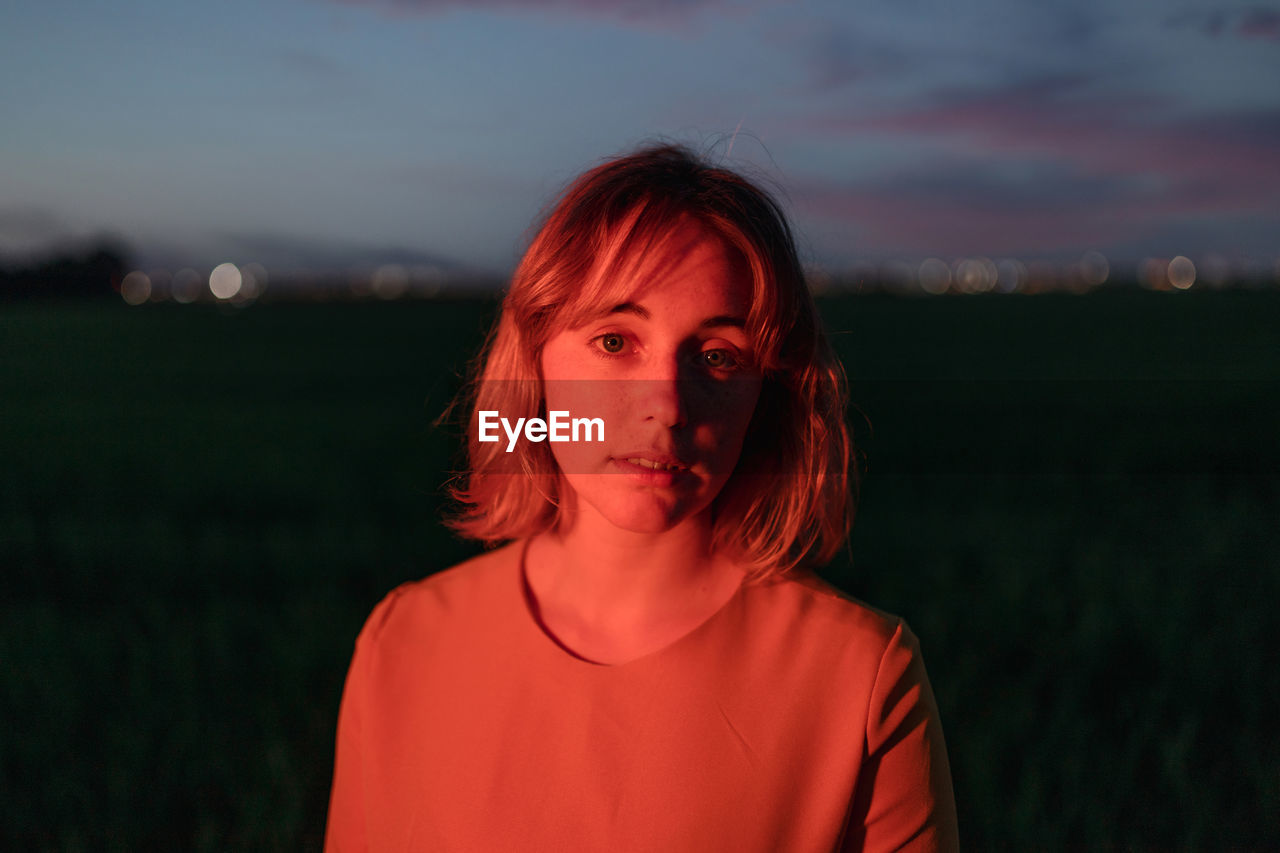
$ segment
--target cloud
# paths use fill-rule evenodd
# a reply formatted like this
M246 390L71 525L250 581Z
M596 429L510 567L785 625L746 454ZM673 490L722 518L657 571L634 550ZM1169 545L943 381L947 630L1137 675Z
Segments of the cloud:
M932 90L942 80L954 85L1000 85L1080 66L1082 57L1088 56L1092 66L1110 61L1108 40L1114 25L1105 6L1086 0L1070 4L1007 3L1000 0L978 0L962 13L943 8L922 9L918 3L860 4L857 9L819 16L810 15L780 16L760 33L766 43L788 54L807 76L805 94L823 95L835 91L853 92L859 97L902 97L906 92Z
M943 97L921 107L871 115L848 115L818 119L814 128L838 137L877 134L921 140L947 150L995 160L1052 163L1080 176L1141 176L1163 186L1186 205L1203 211L1268 209L1280 195L1280 173L1274 153L1280 149L1280 110L1170 118L1160 100L1136 96L1088 97L1084 78L1063 77L1037 81L983 95Z
M911 71L914 53L897 40L877 36L837 20L799 18L785 21L764 31L762 35L765 42L790 54L804 71L806 78L804 86L807 91L820 94L842 89L852 84L881 78L891 74Z
M1176 28L1190 27L1214 39L1226 34L1246 39L1258 39L1280 43L1280 10L1257 6L1237 10L1218 10L1202 12L1189 12L1172 16L1165 21L1167 25Z
M1083 248L1109 246L1121 238L1139 239L1152 233L1155 215L1165 212L1170 199L1139 181L1120 177L1085 177L1051 165L1034 167L960 160L911 170L861 184L834 184L828 181L801 181L791 192L800 213L853 226L862 254L1019 255L1050 255L1079 252Z
M1243 14L1236 28L1236 32L1243 37L1263 39L1274 42L1280 42L1280 12L1272 9L1254 8Z
M848 114L814 120L813 128L836 139L879 137L922 144L944 160L942 165L912 168L874 182L836 187L813 183L801 193L814 214L855 225L871 244L937 252L1044 252L1083 246L1105 246L1166 230L1174 223L1255 216L1274 220L1274 199L1280 196L1280 171L1274 153L1280 149L1280 109L1210 115L1175 115L1167 103L1147 96L1095 95L1088 75L1047 77L989 92L937 97L920 106L875 114Z
M740 12L750 8L753 4L736 0L620 0L616 2L600 2L596 0L331 0L348 6L367 7L395 16L414 15L435 15L461 11L506 14L554 14L649 27L682 29L705 11Z

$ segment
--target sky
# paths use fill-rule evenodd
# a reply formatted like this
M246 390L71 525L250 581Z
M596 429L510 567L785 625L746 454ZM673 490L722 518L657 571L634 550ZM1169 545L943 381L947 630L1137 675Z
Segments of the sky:
M8 0L0 14L0 256L17 257L106 233L127 242L140 266L259 262L274 270L344 270L392 261L503 275L515 265L540 212L574 176L604 159L658 139L682 142L767 183L793 215L806 264L835 271L871 261L976 256L1070 260L1093 250L1118 261L1179 255L1272 265L1280 251L1280 4L1136 0L751 2L747 0L227 0L223 2Z

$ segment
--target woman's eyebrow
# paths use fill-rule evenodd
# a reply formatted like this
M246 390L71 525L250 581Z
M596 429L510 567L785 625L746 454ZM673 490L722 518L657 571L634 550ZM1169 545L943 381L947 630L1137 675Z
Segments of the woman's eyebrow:
M609 316L620 313L628 313L633 314L643 319L647 320L651 318L651 314L641 306L632 302L623 302L611 309L603 316Z
M745 328L746 323L744 318L732 315L718 315L706 319L699 324L700 328L734 327L739 328ZM651 318L650 312L641 305L631 302L623 302L614 307L603 316L609 316L620 313L636 315L642 319L647 320Z
M740 317L728 315L719 315L703 321L700 325L701 328L732 327L741 328L745 328L746 323L744 319Z

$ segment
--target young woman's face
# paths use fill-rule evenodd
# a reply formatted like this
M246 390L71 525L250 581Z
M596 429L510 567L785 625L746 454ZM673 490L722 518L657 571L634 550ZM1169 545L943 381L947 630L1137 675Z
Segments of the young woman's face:
M560 332L547 341L540 358L548 412L566 411L569 418L590 417L604 420L604 440L551 443L551 447L564 478L577 496L579 511L596 512L617 528L646 533L662 532L707 509L732 473L760 393L761 376L745 323L751 299L751 274L744 260L718 236L693 222L685 222L654 257L648 258L623 304L602 306L599 315L584 325Z

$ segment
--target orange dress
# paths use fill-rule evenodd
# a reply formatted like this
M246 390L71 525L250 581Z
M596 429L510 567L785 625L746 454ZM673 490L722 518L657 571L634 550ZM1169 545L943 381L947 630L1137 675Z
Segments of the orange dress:
M543 631L527 607L520 542L396 590L377 606L358 637L341 704L326 842L326 851L711 851L954 850L957 844L951 779L936 706L914 637L902 621L844 597L810 573L744 587L696 629L659 651L621 665L595 665L569 654Z

